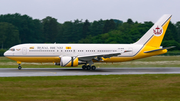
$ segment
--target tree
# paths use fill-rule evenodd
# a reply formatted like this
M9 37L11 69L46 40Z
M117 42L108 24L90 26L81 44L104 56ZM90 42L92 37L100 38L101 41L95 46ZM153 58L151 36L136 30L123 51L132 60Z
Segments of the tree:
M134 21L133 23L132 19L129 18L127 21L128 24L134 24Z
M57 25L59 25L57 21L57 19L53 18L49 16L47 17L42 20L43 28L43 33L45 37L45 42L49 42L48 43L50 42L52 43L56 42L56 38L58 34L59 30L59 26Z
M82 34L82 38L84 38L89 35L90 31L90 24L88 20L86 20L83 25L83 29L81 30L83 30Z
M90 29L90 34L91 36L95 36L103 33L104 21L102 19L98 21L95 21L91 24Z
M19 32L17 28L13 25L9 23L5 22L0 22L0 37L1 35L0 40L0 44L2 45L1 48L8 48L12 46L20 43L19 36Z
M180 50L180 45L177 41L173 40L166 40L162 41L162 46L164 47L177 46L174 48L170 50L178 50L176 49Z
M4 41L5 41L7 37L6 32L8 28L8 24L6 23L2 23L1 21L0 26L0 37L1 35L0 40L1 47L3 50Z
M22 43L40 42L42 42L41 35L42 37L42 26L40 20L35 19L34 21L31 17L30 17L27 15L22 15L18 13L14 13L16 14L11 14L1 15L0 18L0 22L6 22L10 23L16 27L18 28L19 34L20 39Z
M175 24L177 31L177 38L178 40L176 41L180 43L180 21L179 21Z
M167 40L165 41L170 40L177 40L175 41L179 40L177 38L178 35L177 34L176 26L171 22L170 22L167 29L166 33L164 37L164 40Z
M108 32L115 29L116 25L115 23L112 19L110 20L106 20L104 25L103 32L103 33L107 33Z
M59 42L64 43L68 43L72 41L70 39L72 34L73 28L73 23L71 21L67 21L61 25L61 29L60 33L62 33L58 35L58 38Z
M41 21L42 20L34 19L33 22L33 26L35 26L31 29L33 29L33 35L35 36L32 37L33 39L32 38L33 42L37 43L41 43L45 42L45 37L43 33L43 27ZM32 34L31 33L31 35L32 35Z
M71 40L71 42L78 42L82 37L83 28L83 24L82 20L78 20L78 19L73 22L73 27L72 34L69 40Z

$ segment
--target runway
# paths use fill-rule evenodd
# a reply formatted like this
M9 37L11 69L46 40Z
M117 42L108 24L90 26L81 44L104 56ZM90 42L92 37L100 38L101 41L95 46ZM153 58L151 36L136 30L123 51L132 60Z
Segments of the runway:
M94 71L92 70L84 70L76 68L24 68L21 70L16 69L18 68L0 68L0 77L18 77L25 76L23 77L32 76L68 76L85 75L114 75L131 74L180 74L180 68L178 67L158 67L145 68L147 67L141 68L143 67L137 68L112 68L108 67L110 68L99 68Z

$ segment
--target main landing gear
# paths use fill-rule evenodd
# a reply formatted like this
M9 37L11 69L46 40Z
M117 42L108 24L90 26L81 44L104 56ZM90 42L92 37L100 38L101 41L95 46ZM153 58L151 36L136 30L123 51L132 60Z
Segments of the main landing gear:
M82 68L84 70L96 70L96 67L94 66L87 65L83 65Z

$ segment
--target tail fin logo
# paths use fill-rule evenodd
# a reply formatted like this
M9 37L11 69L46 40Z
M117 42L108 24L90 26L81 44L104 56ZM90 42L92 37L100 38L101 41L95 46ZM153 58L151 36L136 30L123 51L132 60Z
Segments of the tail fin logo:
M163 29L158 27L158 25L154 30L153 28L154 35L157 36L161 36L162 32L163 34Z

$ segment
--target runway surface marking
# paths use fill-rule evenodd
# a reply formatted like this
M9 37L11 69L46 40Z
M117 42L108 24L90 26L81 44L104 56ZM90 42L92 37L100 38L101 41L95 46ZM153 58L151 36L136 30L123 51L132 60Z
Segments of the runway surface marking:
M180 74L180 68L178 67L153 67L149 68L143 67L145 68L99 68L94 71L92 70L84 70L76 68L24 68L21 70L16 69L18 68L0 68L0 77L11 77L28 76L68 76L73 75L71 76L78 75L114 75L131 74Z

